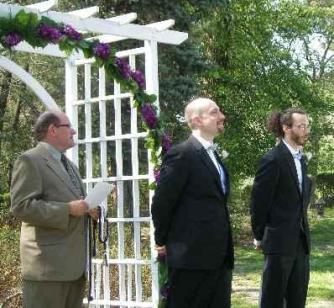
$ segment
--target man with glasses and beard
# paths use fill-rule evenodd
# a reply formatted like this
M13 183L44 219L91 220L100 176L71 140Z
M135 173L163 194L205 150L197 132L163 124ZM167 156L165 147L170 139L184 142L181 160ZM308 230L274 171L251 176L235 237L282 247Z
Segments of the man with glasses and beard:
M308 176L305 162L301 151L309 135L309 118L303 110L296 108L290 108L281 113L273 113L269 119L268 124L269 129L275 134L279 141L277 145L261 158L255 178L251 198L251 219L255 248L262 250L265 256L260 304L260 308L300 308L305 307L309 278L310 237L307 216L307 208L310 200L311 182Z

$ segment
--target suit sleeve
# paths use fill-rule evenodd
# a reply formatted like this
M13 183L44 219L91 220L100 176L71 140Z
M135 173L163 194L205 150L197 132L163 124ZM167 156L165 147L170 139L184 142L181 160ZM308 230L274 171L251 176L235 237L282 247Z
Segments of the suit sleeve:
M69 211L67 203L47 200L43 199L43 183L39 168L36 165L32 159L26 156L22 156L14 163L11 191L11 211L14 216L25 222L38 227L62 229L67 229L69 221Z
M277 162L273 158L264 157L260 162L254 181L253 190L252 189L250 210L251 214L251 221L252 229L255 239L261 241L263 236L265 227L272 204L279 175L279 170Z
M161 246L166 244L166 241L174 211L177 206L186 184L188 176L188 161L185 157L185 154L172 148L166 155L160 173L160 181L153 197L151 209L152 217L155 229L155 241L157 245Z

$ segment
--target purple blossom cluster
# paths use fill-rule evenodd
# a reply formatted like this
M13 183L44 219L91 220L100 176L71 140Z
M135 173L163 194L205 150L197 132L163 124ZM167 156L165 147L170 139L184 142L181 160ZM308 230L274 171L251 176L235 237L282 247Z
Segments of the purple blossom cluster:
M166 282L160 289L160 293L161 297L163 300L167 300L168 296L169 297L171 290L171 286L169 282Z
M156 183L159 183L160 181L160 170L158 169L154 169L153 173L155 180ZM158 262L159 261L162 261L160 260L159 259L159 257L164 258L164 256L160 255L158 257Z
M141 114L144 121L148 127L148 128L153 129L157 126L158 121L156 113L152 105L148 104L144 104L141 109Z
M145 88L145 77L143 73L139 70L136 70L131 72L131 76L137 83L140 88Z
M120 58L116 58L116 62L115 60L116 65L118 68L119 72L123 78L128 79L130 79L131 75L131 69L128 63L124 60Z
M58 43L61 38L63 35L59 29L55 27L50 26L46 24L41 24L38 29L38 34L44 39L50 42L54 43Z
M80 41L82 37L80 33L73 28L72 26L68 25L64 25L64 26L61 32L68 37L73 40Z
M115 62L119 72L120 73L122 77L128 80L131 78L137 83L140 88L145 88L145 77L143 73L139 70L136 70L132 71L129 65L124 59L120 58L116 58L116 60Z
M169 152L167 151L171 148L172 144L170 136L165 133L164 133L161 138L162 150L164 153Z
M15 32L11 32L3 36L2 41L5 47L10 48L15 46L22 41L22 37L18 34Z
M107 60L109 58L110 54L110 46L106 43L97 43L93 49L93 51L94 55L102 59Z

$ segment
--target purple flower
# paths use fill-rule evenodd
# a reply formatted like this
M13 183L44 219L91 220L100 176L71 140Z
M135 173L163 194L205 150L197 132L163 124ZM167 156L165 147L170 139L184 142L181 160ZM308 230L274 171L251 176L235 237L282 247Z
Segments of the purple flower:
M108 44L104 43L97 43L93 49L94 55L100 58L105 60L109 58L110 54L110 48Z
M63 30L62 28L62 33L70 38L70 39L78 41L81 40L81 34L72 27L73 26L68 25L64 25Z
M61 38L63 34L61 33L59 29L45 24L41 24L38 29L38 32L39 36L46 40L51 42L54 43L58 43L58 42Z
M132 75L131 69L128 63L122 59L120 58L116 58L116 62L115 60L116 65L118 68L119 72L122 76L122 77L129 80Z
M110 46L106 43L97 43L93 49L94 55L102 59L108 59L110 55Z
M162 150L164 153L168 152L168 151L171 147L172 145L170 136L165 133L164 133L161 138Z
M171 286L169 281L168 281L161 287L160 292L160 294L162 299L165 300L169 297L171 290Z
M160 182L160 170L158 169L154 169L153 173L154 173L155 182L158 183ZM158 261L163 261L159 259L160 257L160 255L158 255ZM164 254L163 257L165 257Z
M146 124L150 129L154 129L156 126L158 122L157 116L155 111L152 105L148 104L144 104L141 109L141 114Z
M4 38L1 40L3 41L3 45L8 48L15 46L22 41L22 37L18 34L14 32L11 32L2 37Z
M143 73L139 70L136 70L131 72L131 76L137 83L140 88L144 88L145 86L145 77Z
M166 262L166 254L164 253L160 253L162 254L158 254L157 258L157 262L167 263Z

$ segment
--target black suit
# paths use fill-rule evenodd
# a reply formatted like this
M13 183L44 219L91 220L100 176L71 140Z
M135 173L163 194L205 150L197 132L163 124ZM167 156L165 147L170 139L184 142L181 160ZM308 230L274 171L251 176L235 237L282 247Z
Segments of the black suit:
M194 281L193 275L200 277L204 273L218 271L222 268L227 268L231 271L233 267L233 247L228 210L226 205L229 192L229 180L227 172L224 168L226 179L226 190L224 194L218 171L207 152L201 144L195 137L191 136L188 140L172 148L164 157L159 184L154 195L152 205L152 216L155 228L155 241L158 246L166 245L167 251L167 261L170 268L179 274L181 271L190 273L189 280ZM197 305L201 308L210 307L225 307L220 304L203 306ZM197 304L189 302L188 307L195 308ZM168 307L174 307L187 308L176 304ZM189 291L183 289L185 293Z
M302 192L300 191L295 162L291 153L285 144L282 142L271 150L261 159L254 182L252 194L251 205L252 230L256 239L261 241L261 245L266 258L262 284L262 291L261 306L266 308L283 307L283 297L288 307L304 307L306 297L309 275L309 262L308 257L310 250L310 237L307 216L307 209L310 198L311 182L307 176L305 161L301 159L302 181Z

